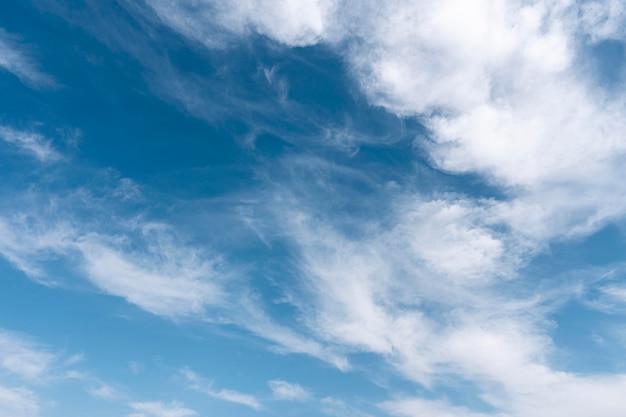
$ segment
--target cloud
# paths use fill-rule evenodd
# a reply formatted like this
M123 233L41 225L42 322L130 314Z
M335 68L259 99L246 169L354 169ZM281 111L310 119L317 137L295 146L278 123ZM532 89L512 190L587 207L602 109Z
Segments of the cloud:
M332 0L265 0L261 3L247 0L233 2L226 6L218 2L207 0L198 2L185 1L174 4L160 0L151 0L147 2L154 10L163 22L182 34L210 47L221 46L215 42L216 26L228 31L240 34L253 30L268 36L282 43L292 46L303 46L316 43L326 31L326 26L336 7L336 1Z
M504 402L498 403L499 411L481 412L474 412L466 408L455 406L443 401L436 401L419 398L405 398L388 401L380 404L381 408L392 415L407 417L419 416L448 417L456 416L467 417L484 417L491 416L514 417L533 417L563 416L582 417L592 415L619 416L624 413L626 407L620 399L620 393L624 388L625 376L579 377L564 373L553 373L550 382L546 383L541 381L532 388L523 392L518 392Z
M29 390L22 388L7 388L0 385L0 417L35 417L39 415L39 406L36 396Z
M337 417L371 417L371 415L343 401L343 400L331 397L325 397L320 400L321 410L324 414Z
M28 50L29 48L18 41L17 37L8 33L0 27L0 69L4 69L19 78L21 82L33 88L41 89L42 88L51 88L56 86L57 84L51 76L39 70L39 66L31 57Z
M486 181L504 188L518 217L512 221L527 217L536 230L545 229L543 238L549 239L572 231L587 235L626 211L626 203L619 168L626 151L619 135L624 129L625 102L618 93L599 84L584 63L586 50L603 39L623 39L624 6L613 0L576 3L566 1L536 2L485 0L468 3L451 0L438 2L401 0L390 2L365 1L357 9L344 2L311 1L297 7L290 1L268 1L260 7L244 0L233 2L227 8L208 0L202 2L184 2L175 6L159 1L149 2L165 24L189 38L202 41L210 48L214 47L207 32L219 30L243 37L250 29L292 46L325 43L344 57L352 74L371 103L408 118L415 117L429 129L428 137L417 139L418 145L428 151L438 168L453 173L479 173ZM279 23L291 15L288 25Z
M486 417L493 414L475 413L460 407L455 407L443 402L420 399L403 399L390 401L380 404L381 408L392 415L404 417L417 417L426 415L430 417Z
M178 317L192 314L201 315L206 307L220 302L222 293L218 280L224 278L216 270L216 259L200 249L177 241L169 227L163 224L149 223L130 224L126 234L102 234L89 229L86 224L72 224L66 221L56 221L52 218L44 218L35 213L14 216L10 219L0 217L0 230L4 231L0 243L0 253L16 267L40 282L56 285L60 283L49 280L44 260L59 258L72 262L80 269L87 279L103 292L120 297L151 313L167 317Z
M109 400L115 399L120 397L119 393L115 389L109 385L105 384L101 384L96 388L89 388L87 391L89 394L97 398Z
M273 380L268 382L269 386L272 391L274 398L279 400L296 401L303 401L308 400L311 396L311 392L307 389L303 387L298 384L290 383L286 381L280 380Z
M191 409L185 407L181 404L174 402L167 404L160 402L135 402L128 405L135 411L127 417L189 417L196 416L197 412Z
M82 254L82 264L88 279L104 292L112 295L119 296L153 314L170 317L181 316L192 314L202 315L205 307L220 302L223 293L216 281L217 272L211 259L200 250L192 247L179 246L168 233L165 225L149 224L143 226L142 235L146 246L140 251L124 250L127 243L119 238L92 234L79 238L72 246Z
M181 371L182 376L190 383L190 387L195 390L203 393L213 398L246 406L256 410L261 410L261 405L258 399L254 395L246 394L230 389L226 389L216 390L212 389L213 382L208 382L188 368L183 368Z
M47 375L56 361L56 356L24 337L6 330L0 329L0 368L25 379L30 380L39 380Z
M51 140L37 133L33 132L16 130L9 127L0 125L0 139L15 146L24 153L30 154L42 162L53 162L61 160L62 156L53 146Z
M419 1L371 2L357 11L360 26L353 35L360 40L356 47L347 50L347 58L364 92L373 103L405 117L417 117L430 131L426 137L417 139L417 144L428 151L439 169L458 174L480 174L487 182L501 187L517 217L509 220L515 228L522 219L527 219L527 227L543 235L539 239L590 233L626 212L620 168L625 156L624 144L619 135L624 129L625 101L602 83L581 61L590 45L586 43L588 33L603 32L605 36L624 40L618 32L605 28L624 18L623 8L614 2L506 2L498 0L482 0L472 3Z
M292 47L324 42L342 56L369 102L407 119L418 119L428 133L414 140L437 169L454 175L471 174L498 191L496 199L459 193L431 194L405 189L393 193L374 180L386 202L368 213L366 222L351 221L340 209L319 210L328 196L315 187L315 181L327 188L340 187L323 175L336 176L341 166L277 185L279 197L266 203L273 217L254 224L288 246L294 279L283 287L285 298L297 311L297 330L276 323L254 296L242 295L234 308L224 308L228 320L275 343L281 351L309 354L348 369L352 353L375 353L396 373L433 390L459 380L477 390L477 397L501 415L523 417L542 415L622 415L624 410L616 398L623 389L623 376L582 376L551 365L554 340L550 337L551 296L542 277L526 276L523 267L552 242L581 238L626 215L626 190L623 182L625 103L618 89L606 88L583 63L584 53L606 38L623 41L623 8L618 2L520 1L365 1L357 8L345 2L265 2L263 8L243 0L226 7L211 1L169 3L155 0L147 2L162 22L183 35L210 48L222 48L234 38L254 31ZM224 301L215 258L192 245L181 244L166 227L142 222L116 234L59 223L38 229L17 216L1 222L0 250L15 266L36 277L44 273L41 258L77 254L86 277L104 292L122 297L149 312L167 317L196 316ZM384 402L382 408L395 415L479 416L483 414L444 400L406 399ZM167 87L197 115L214 115L195 87L204 83L200 77L179 77ZM215 390L197 386L210 396L259 409L256 397L230 390ZM605 285L602 293L614 302L624 301L623 288ZM307 174L322 165L315 162L297 167ZM143 59L154 69L159 59ZM164 67L163 73L180 75L175 69ZM339 142L329 134L330 146ZM561 302L573 295L558 295Z

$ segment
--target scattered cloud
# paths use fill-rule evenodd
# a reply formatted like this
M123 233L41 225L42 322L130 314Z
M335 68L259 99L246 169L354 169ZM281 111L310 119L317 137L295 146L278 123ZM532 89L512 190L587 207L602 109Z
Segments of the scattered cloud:
M212 381L207 381L188 368L182 368L181 373L186 380L190 383L190 387L195 390L203 393L213 398L246 406L256 410L261 410L261 404L255 396L249 394L245 394L235 390L227 389L214 390L212 387L213 383Z
M321 410L324 414L329 415L335 417L372 417L371 415L351 405L340 399L331 397L325 397L320 400L321 406Z
M4 29L0 28L0 68L13 74L20 79L21 82L31 87L39 89L44 88L51 88L57 85L56 81L49 75L41 71L38 64L30 55L29 47L20 42L17 36L7 33Z
M30 154L42 162L54 162L62 159L62 155L53 147L51 140L38 133L33 132L16 130L9 127L0 125L0 139L15 146L22 152Z
M36 344L23 336L10 332L6 330L0 329L0 368L11 373L28 380L39 380L45 377L54 365L57 359L56 355L52 354L46 349Z
M91 395L97 398L103 399L110 400L116 399L120 397L119 393L114 388L109 385L105 384L100 384L100 386L87 389L87 392Z
M307 389L298 384L290 383L286 381L280 380L273 380L268 382L268 384L273 393L273 397L278 400L295 401L303 401L308 400L311 396L311 392Z
M33 392L23 388L7 388L0 385L0 416L5 417L35 417L39 415L39 406L38 401Z
M438 170L448 173L477 175L500 193L496 199L451 192L434 195L404 189L390 194L386 204L349 234L339 223L349 224L341 210L325 212L314 205L325 197L308 182L327 183L321 170L299 182L277 184L279 198L267 202L268 219L253 219L259 230L272 230L289 249L294 282L284 286L285 298L297 311L298 330L277 324L254 295L241 291L233 308L224 283L219 257L180 240L169 226L140 219L113 225L117 233L71 220L51 221L46 217L27 214L0 217L0 253L17 268L39 280L46 275L45 260L56 257L74 260L87 279L103 292L120 297L151 313L165 317L203 317L209 308L219 308L228 321L276 344L276 351L308 354L349 370L354 352L379 355L394 372L431 389L455 379L471 385L493 412L477 412L444 400L403 397L381 403L381 409L393 415L447 417L624 415L625 409L619 398L625 387L624 375L582 376L551 365L550 309L541 277L524 276L523 267L552 242L584 237L626 214L626 193L622 166L625 160L626 103L621 94L597 81L580 62L583 51L606 39L624 39L624 7L618 2L523 1L479 0L475 2L408 0L386 2L366 1L358 8L341 1L266 1L263 8L248 0L239 0L226 7L214 1L146 1L159 21L185 36L210 48L224 48L231 39L254 31L289 47L325 43L343 56L368 101L406 119L418 119L428 133L414 140ZM209 115L196 87L204 82L165 66L163 73L177 75L166 89L186 103L191 114ZM14 50L14 43L2 32L0 36L0 65L30 84L37 85L34 66ZM47 138L3 128L0 137L43 161L56 158ZM188 369L182 372L193 388L214 398L261 409L258 398L230 389L216 389ZM176 403L133 403L134 417L183 417L197 414ZM47 366L17 351L2 367L14 373L38 375ZM310 396L308 389L277 379L268 383L276 399L303 400ZM624 303L626 291L619 284L599 287L606 303ZM328 415L361 415L339 400L323 399ZM329 144L346 143L357 146L349 131L326 135ZM139 191L128 183L121 195L135 196ZM278 90L283 101L288 97L287 80ZM276 74L263 71L269 84ZM144 59L155 69L158 59Z
M167 404L160 402L135 402L128 405L135 411L127 416L130 417L189 417L196 416L197 412L191 409L185 407L181 404L174 402Z
M475 413L460 407L455 407L443 402L420 399L404 399L391 401L381 404L382 409L392 415L404 417L415 417L427 415L430 417L486 417L490 414Z
M261 5L253 1L245 0L233 2L227 6L212 0L198 1L185 1L174 4L160 0L147 1L163 22L184 35L210 47L222 46L215 42L215 35L220 33L220 26L222 32L227 31L242 35L251 30L258 32L290 46L304 46L317 43L326 31L328 23L337 5L336 0L307 0L301 1L267 0Z
M179 243L166 225L154 223L128 225L134 232L124 235L106 235L89 230L87 225L73 224L61 221L57 223L53 220L29 214L15 216L11 219L0 219L0 228L5 232L0 239L0 253L17 268L36 279L45 282L47 273L42 263L46 258L74 259L88 280L105 293L121 297L143 309L154 314L169 317L177 317L193 314L201 315L207 305L219 303L221 295L214 259L200 249Z

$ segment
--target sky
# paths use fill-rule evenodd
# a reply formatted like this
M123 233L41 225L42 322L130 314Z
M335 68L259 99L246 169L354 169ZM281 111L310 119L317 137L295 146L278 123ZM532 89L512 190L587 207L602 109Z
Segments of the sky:
M3 0L0 7L0 417L209 417L213 416L448 417L609 417L626 415L626 180L626 5L620 0L176 0Z

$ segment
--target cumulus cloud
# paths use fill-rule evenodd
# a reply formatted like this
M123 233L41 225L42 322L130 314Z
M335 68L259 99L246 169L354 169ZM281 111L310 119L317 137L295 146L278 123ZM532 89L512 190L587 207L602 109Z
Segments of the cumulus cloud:
M272 391L274 398L279 400L294 401L303 401L309 399L311 396L311 392L307 389L298 384L290 383L286 381L280 380L273 380L268 382L269 387Z
M27 47L19 42L16 36L7 33L4 29L0 28L0 68L13 74L20 79L21 82L33 88L42 88L53 87L57 84L51 76L41 71L37 62L31 57Z

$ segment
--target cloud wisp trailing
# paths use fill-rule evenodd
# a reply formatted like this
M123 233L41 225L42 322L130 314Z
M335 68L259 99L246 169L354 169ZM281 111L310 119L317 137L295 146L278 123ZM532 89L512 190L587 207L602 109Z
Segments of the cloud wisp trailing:
M42 348L25 338L9 331L0 329L0 367L4 370L27 380L34 381L40 380L48 376L58 359L55 355Z
M41 71L37 62L31 56L27 46L18 41L17 36L7 33L4 29L0 28L0 68L13 74L23 83L30 87L38 89L56 87L57 84L53 77Z
M262 407L260 401L255 396L230 389L213 389L213 381L208 381L197 374L189 368L185 368L181 370L182 376L186 379L191 389L205 394L213 398L223 401L229 402L246 406L255 410L260 410Z
M130 417L192 417L198 415L196 411L185 407L181 404L175 402L173 403L167 404L160 402L135 402L128 405L135 411L127 416Z
M273 380L268 382L269 387L272 391L273 397L278 400L291 401L305 401L310 399L312 395L310 391L300 385L295 383L291 383L283 380Z
M31 155L41 162L55 162L63 159L62 155L56 150L52 144L51 140L36 132L23 131L17 130L7 126L0 126L0 139L14 146L20 151Z

